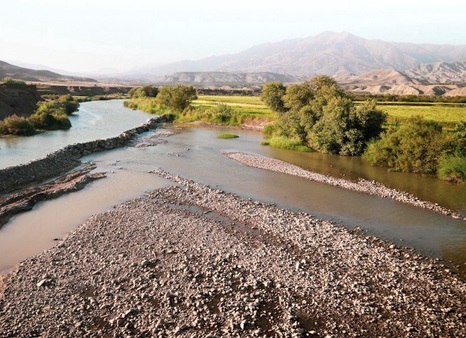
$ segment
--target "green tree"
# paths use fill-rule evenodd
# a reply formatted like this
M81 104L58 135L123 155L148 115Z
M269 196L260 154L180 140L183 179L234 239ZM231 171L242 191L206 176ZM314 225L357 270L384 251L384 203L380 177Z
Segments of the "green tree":
M130 98L137 98L152 97L156 97L158 93L158 89L157 88L153 86L147 85L148 86L138 87L132 88L128 93Z
M374 165L385 166L393 169L397 171L418 173L425 174L436 174L439 162L445 143L441 125L435 122L424 120L418 116L409 119L405 124L392 126L383 134L380 139L370 144L365 152L364 157Z
M286 88L281 82L275 81L277 82L272 82L266 83L263 87L261 97L262 101L269 107L274 111L280 113L287 111L287 109L284 104L283 98L286 92Z
M63 95L58 98L58 103L64 107L66 115L70 115L74 112L78 110L79 106L79 103L75 100L71 94L67 94L69 95Z
M197 99L196 91L194 87L191 86L175 85L173 86L165 86L161 87L157 95L156 99L159 104L172 109L179 113L183 111L188 108L193 100Z
M332 78L322 75L302 83L289 85L283 98L284 104L289 110L279 115L277 127L269 129L275 131L275 136L286 137L295 140L300 139L303 145L308 146L318 151L334 154L357 156L362 154L369 140L378 136L382 130L382 126L387 116L382 111L375 109L375 101L368 102L360 106L355 106L348 94L340 88Z
M71 123L67 115L65 105L59 103L55 101L43 101L38 103L38 107L34 114L29 117L29 122L37 129L47 130L68 129L71 127Z

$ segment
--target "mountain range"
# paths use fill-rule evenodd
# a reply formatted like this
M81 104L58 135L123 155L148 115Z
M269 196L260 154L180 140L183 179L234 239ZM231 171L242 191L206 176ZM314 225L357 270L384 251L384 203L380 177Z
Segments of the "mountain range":
M393 69L401 71L415 68L424 63L466 61L466 45L444 45L400 43L366 39L347 33L324 32L318 35L299 39L293 39L259 45L235 54L209 57L194 61L190 60L172 63L158 67L141 69L138 75L154 80L162 76L180 72L218 72L251 73L268 72L289 75L299 77L308 77L318 74L334 75L340 72L346 72L357 74L378 69Z
M176 83L191 84L199 87L222 88L260 86L269 81L280 81L286 83L299 82L319 74L331 75L342 85L349 90L366 92L411 95L466 95L466 45L443 45L388 42L380 40L366 39L347 33L324 32L319 35L264 44L255 46L238 53L204 58L199 60L187 60L154 67L146 67L138 70L105 77L100 76L95 78L105 82L151 83L159 85ZM27 74L19 72L12 72L10 65L0 61L0 77L10 76L29 81L48 79L64 80L71 76L63 76L53 72L28 70ZM9 74L18 74L21 76L13 76ZM88 81L93 79L80 78Z

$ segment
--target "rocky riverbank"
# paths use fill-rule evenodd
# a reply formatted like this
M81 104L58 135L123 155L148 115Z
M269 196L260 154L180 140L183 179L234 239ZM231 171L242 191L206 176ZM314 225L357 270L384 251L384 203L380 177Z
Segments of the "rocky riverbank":
M232 152L224 154L228 157L248 166L282 173L299 177L343 188L385 198L389 198L396 201L412 205L418 207L431 210L438 213L451 216L451 217L466 220L466 216L428 201L424 201L411 194L394 189L389 188L378 182L361 179L356 182L329 176L305 170L295 165L279 160L256 155L236 152Z
M466 336L466 284L438 262L355 231L351 231L304 213L296 213L252 200L243 199L229 193L174 176L161 170L153 170L154 174L165 178L175 184L122 204L107 212L94 216L55 247L20 264L16 270L5 276L0 305L0 331L3 337L194 337L286 336L293 337L455 337Z
M95 163L90 163L81 168L47 183L41 184L21 190L17 192L4 197L0 197L0 230L4 224L6 224L11 217L22 212L31 210L36 203L58 197L64 194L83 189L89 183L97 179L104 178L106 173L91 173L96 167Z
M69 145L45 156L45 157L24 164L3 169L0 170L0 194L4 194L21 189L30 185L40 183L44 181L64 174L82 164L79 158L97 152L115 149L128 145L131 142L140 134L156 128L161 123L166 122L164 117L150 118L145 124L126 131L114 137Z

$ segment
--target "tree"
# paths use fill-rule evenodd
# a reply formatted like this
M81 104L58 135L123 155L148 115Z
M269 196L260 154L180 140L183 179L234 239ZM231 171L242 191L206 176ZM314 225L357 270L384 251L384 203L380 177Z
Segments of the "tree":
M68 129L71 127L71 123L67 115L66 109L64 104L61 104L55 101L42 101L37 104L38 108L37 108L36 112L29 117L29 122L37 129L47 130Z
M146 86L140 87L136 87L131 89L128 94L129 94L130 98L135 98L152 97L156 97L158 93L158 89L157 88L153 86L148 85Z
M275 130L278 136L301 140L302 144L321 152L344 155L358 156L363 153L369 140L379 135L387 115L376 109L374 101L368 102L360 106L355 106L348 94L339 87L334 79L323 75L302 83L289 85L283 98L284 104L289 110L280 114Z
M418 173L425 174L436 174L439 162L445 143L441 125L435 122L424 120L418 116L409 119L405 124L392 126L383 134L380 139L371 143L363 156L374 165L389 167L397 171Z
M67 94L69 95L63 95L58 98L58 103L64 107L66 115L70 115L74 112L78 110L79 106L79 103L75 100L71 94Z
M280 113L287 111L287 109L284 104L283 97L286 92L286 87L280 82L276 81L274 82L270 82L265 84L262 90L261 98L264 103L270 108L274 111Z
M197 99L196 90L191 86L176 85L172 86L165 86L161 87L156 97L156 99L159 104L175 110L177 112L181 112L188 108L193 100Z

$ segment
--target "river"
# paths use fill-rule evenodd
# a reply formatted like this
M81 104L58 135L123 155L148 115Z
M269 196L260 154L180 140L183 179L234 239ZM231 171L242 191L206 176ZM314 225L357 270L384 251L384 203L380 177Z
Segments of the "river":
M443 205L464 212L466 208L465 187L415 175L388 173L385 169L368 167L358 159L344 158L314 154L305 154L260 146L261 135L256 132L237 130L239 138L226 140L217 138L218 134L227 130L220 128L187 128L171 136L162 137L166 142L150 147L129 147L91 155L82 160L97 162L97 171L106 171L109 177L94 182L83 190L49 201L38 204L32 211L14 217L0 232L0 271L9 269L22 260L52 246L61 238L93 214L103 211L124 200L142 195L145 191L172 184L148 172L155 168L161 168L172 173L251 198L272 203L295 210L305 211L324 219L330 219L349 228L360 227L369 233L403 246L413 247L423 253L451 261L466 269L466 222L393 201L346 190L278 173L247 167L229 159L222 154L227 151L242 151L282 159L318 171L351 178L358 176L381 181L391 187L400 188L396 183L406 187L409 192L418 189L420 197L438 202L445 201ZM148 114L123 108L121 100L83 103L70 132L77 132L75 136L54 132L28 138L20 138L6 147L0 142L0 147L12 153L29 153L35 156L35 149L25 150L31 143L42 146L40 157L54 149L44 150L45 145L36 138L47 138L48 142L59 148L58 140L73 139L70 143L97 138L114 136L121 131L138 125L148 118ZM99 133L91 127L85 116L92 116L96 125L101 125ZM14 164L14 154L9 154L9 161ZM433 198L422 196L423 191L428 195ZM149 137L150 133L141 136Z

